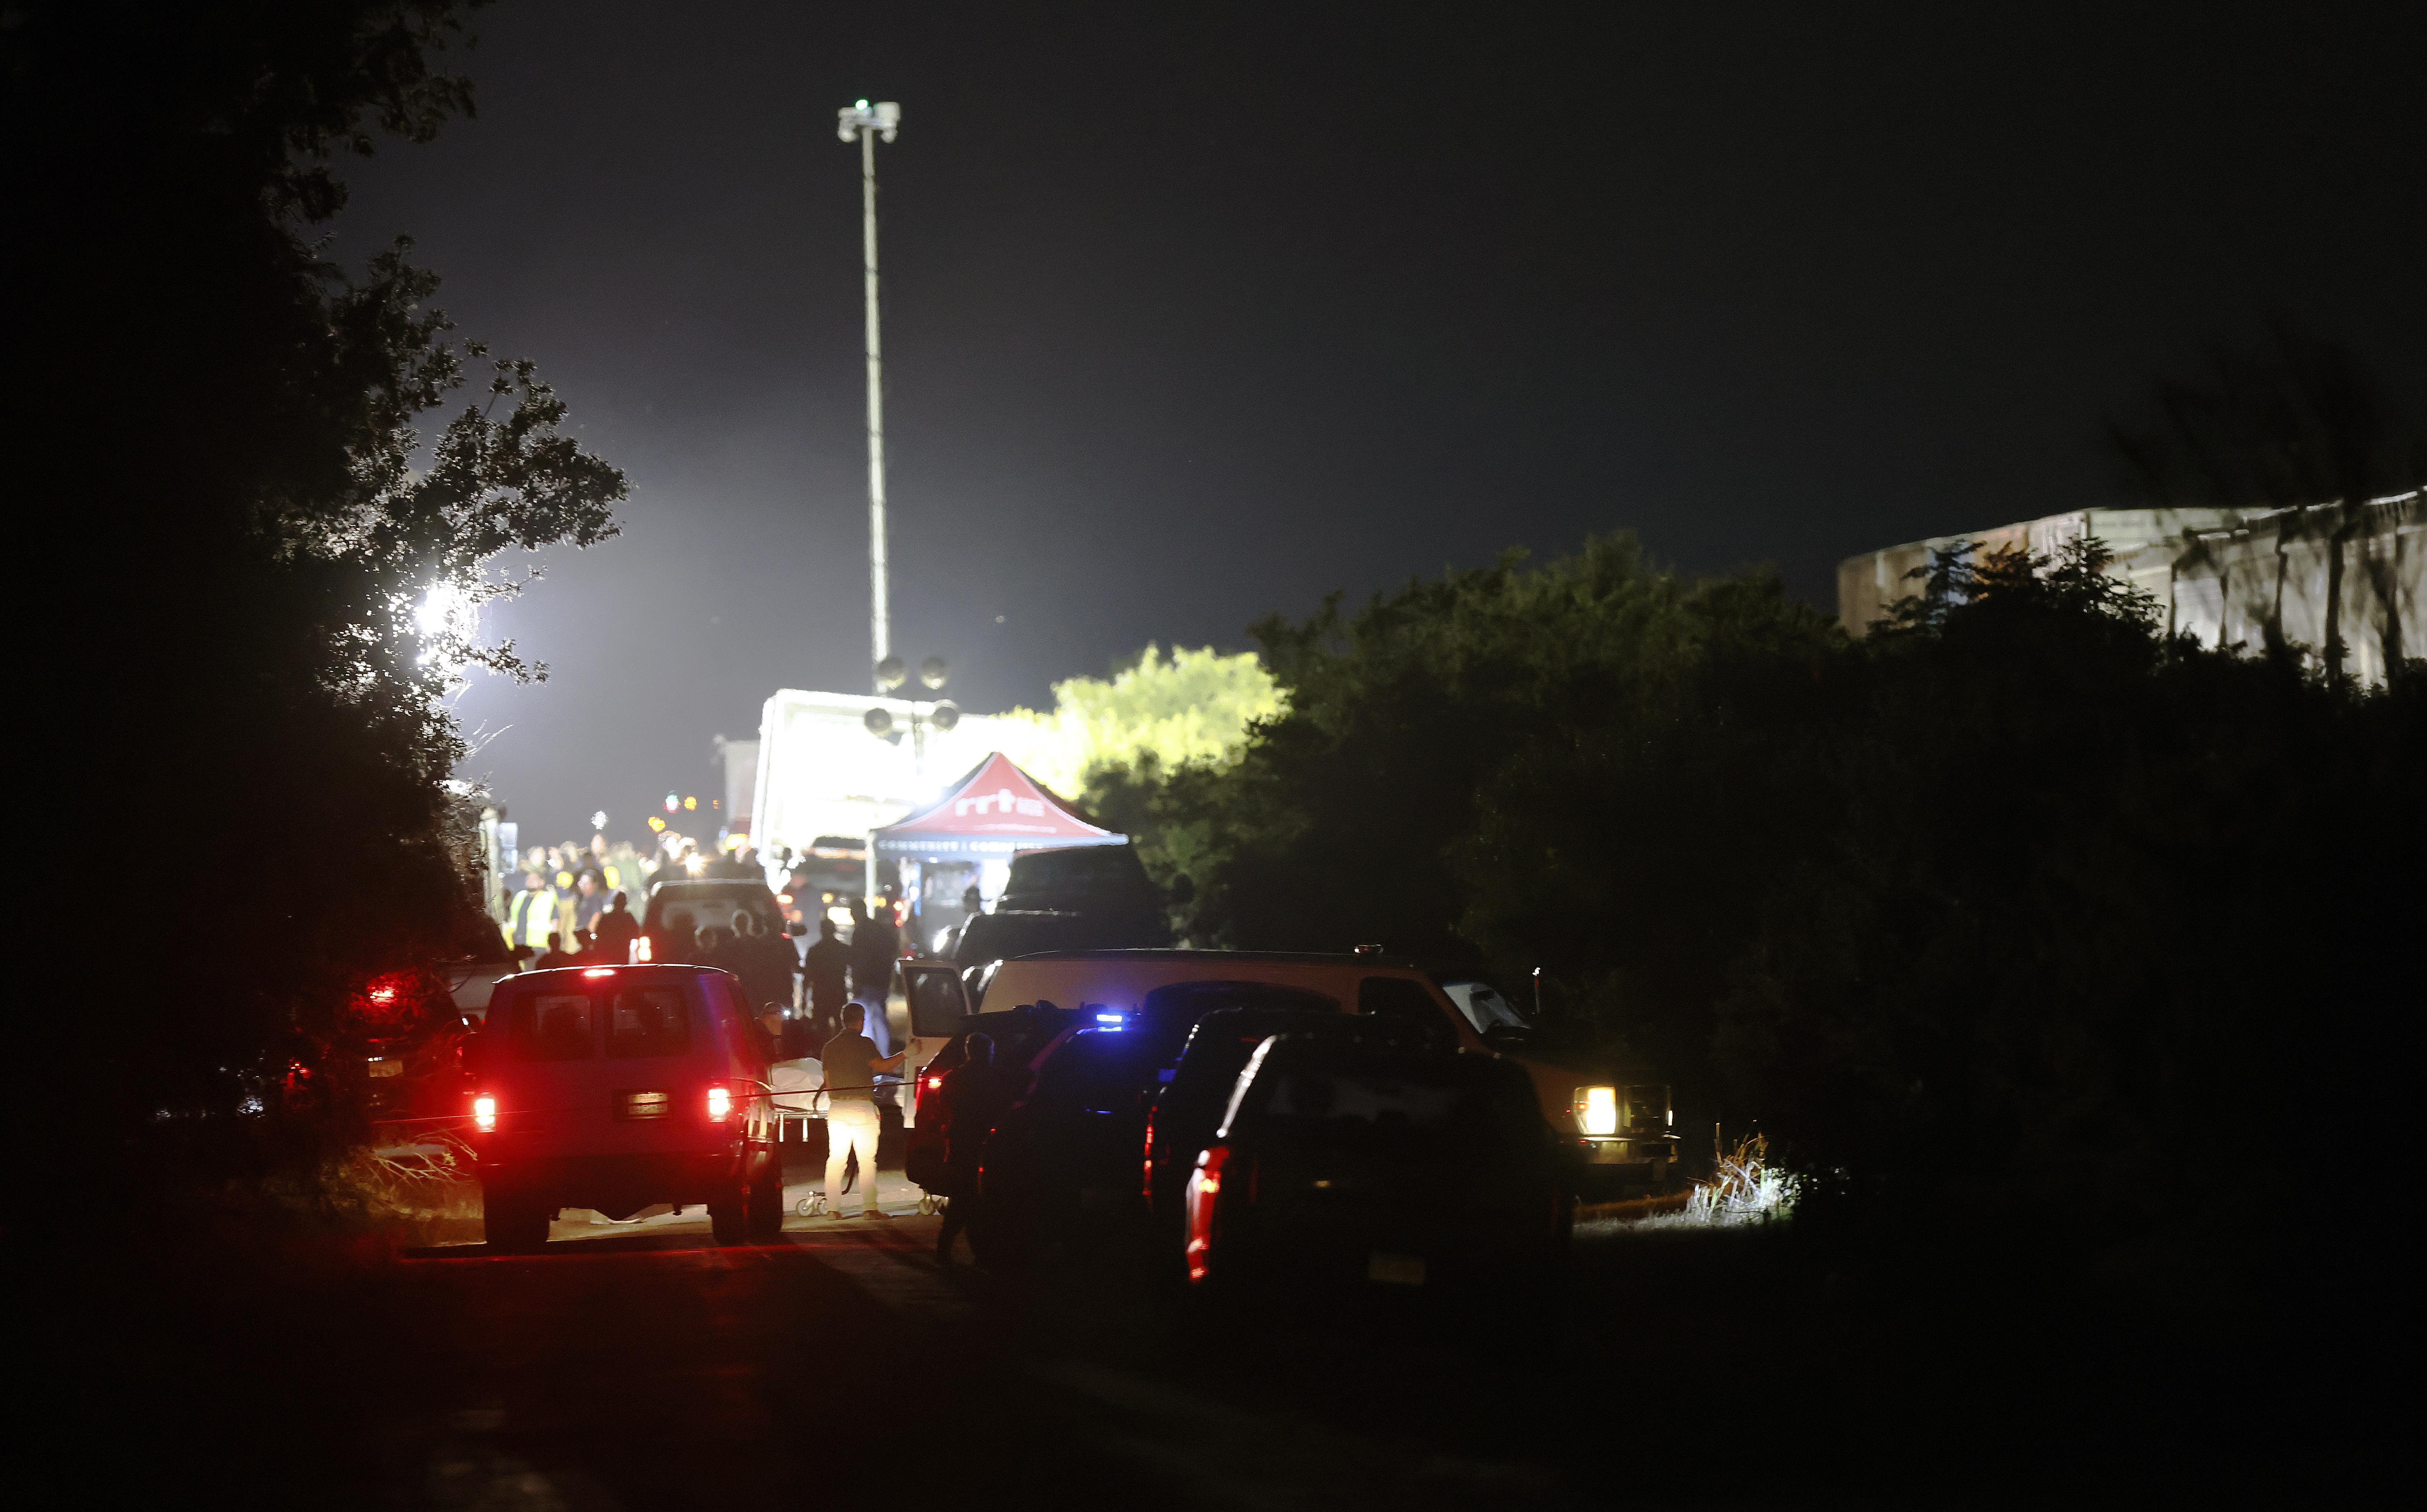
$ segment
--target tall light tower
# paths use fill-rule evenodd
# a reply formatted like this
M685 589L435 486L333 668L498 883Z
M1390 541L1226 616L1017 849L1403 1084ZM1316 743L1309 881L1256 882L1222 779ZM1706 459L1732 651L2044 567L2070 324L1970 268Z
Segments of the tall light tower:
M884 460L874 143L879 136L889 144L896 138L901 113L899 103L860 101L839 111L839 138L846 143L857 142L862 148L864 226L864 268L869 467L871 667L881 669L890 658L888 575L887 550L885 463ZM888 688L883 669L876 672L875 691L882 694ZM897 669L892 681L903 680Z

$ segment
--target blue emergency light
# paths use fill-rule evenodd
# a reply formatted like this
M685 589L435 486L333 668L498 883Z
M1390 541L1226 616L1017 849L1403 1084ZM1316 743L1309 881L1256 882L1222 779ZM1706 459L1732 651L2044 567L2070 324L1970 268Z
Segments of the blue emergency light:
M1117 1012L1099 1012L1095 1016L1097 1024L1107 1030L1116 1031L1125 1030L1125 1016Z

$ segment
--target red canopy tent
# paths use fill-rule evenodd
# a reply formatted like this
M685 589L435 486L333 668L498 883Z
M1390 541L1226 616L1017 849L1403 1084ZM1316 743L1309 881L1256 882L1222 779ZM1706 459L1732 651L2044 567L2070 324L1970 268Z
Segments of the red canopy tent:
M878 854L901 860L941 861L1009 860L1015 853L1025 850L1124 844L1128 837L1086 821L1000 752L989 755L932 805L894 824L876 830L872 837Z

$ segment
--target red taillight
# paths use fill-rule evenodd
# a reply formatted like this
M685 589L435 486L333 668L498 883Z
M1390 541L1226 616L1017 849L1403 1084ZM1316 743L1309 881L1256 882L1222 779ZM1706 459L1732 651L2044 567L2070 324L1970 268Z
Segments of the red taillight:
M707 1091L707 1115L710 1122L721 1122L730 1118L732 1111L732 1098L729 1090L722 1085L711 1085Z
M1186 1186L1186 1206L1188 1235L1185 1250L1188 1278L1193 1283L1203 1281L1208 1275L1216 1205L1222 1180L1222 1172L1230 1154L1226 1146L1218 1146L1200 1154Z
M475 1097L473 1104L473 1120L477 1129L485 1131L495 1130L497 1121L497 1100L492 1095Z
M614 975L614 967L592 967L584 970L583 974L585 978L600 978Z

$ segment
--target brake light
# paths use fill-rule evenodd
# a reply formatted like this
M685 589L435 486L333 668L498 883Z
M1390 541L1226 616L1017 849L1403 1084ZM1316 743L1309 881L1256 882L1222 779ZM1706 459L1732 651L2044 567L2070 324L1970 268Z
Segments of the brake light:
M1210 1270L1210 1253L1222 1171L1230 1155L1227 1146L1218 1146L1200 1154L1186 1186L1186 1208L1188 1237L1185 1248L1188 1279L1193 1283L1204 1281Z
M583 974L585 978L600 978L614 975L614 967L592 967L584 970Z
M497 1123L497 1101L494 1097L484 1096L474 1098L473 1106L473 1120L477 1129L483 1131L493 1131Z
M723 1085L711 1085L707 1092L707 1115L710 1122L721 1122L729 1118L732 1111L732 1100L730 1091Z
M651 940L645 934L638 938L635 949L635 963L640 964L648 964L654 959Z

